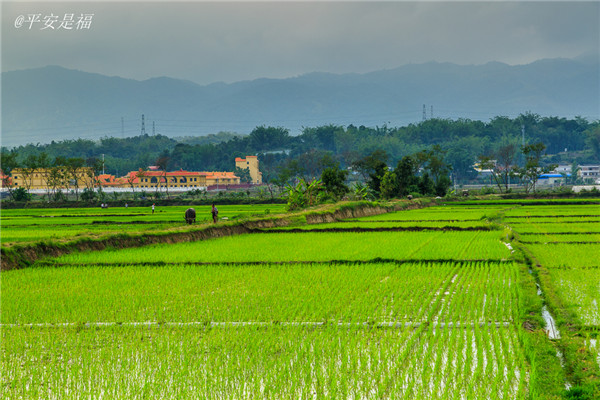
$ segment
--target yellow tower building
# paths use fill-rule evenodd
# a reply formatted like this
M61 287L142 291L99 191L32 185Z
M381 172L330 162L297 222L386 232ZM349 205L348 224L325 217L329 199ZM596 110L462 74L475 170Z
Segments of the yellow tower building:
M239 158L239 157L235 159L236 167L242 169L248 169L253 183L258 184L262 184L262 174L259 170L259 162L256 156L246 156L246 158Z

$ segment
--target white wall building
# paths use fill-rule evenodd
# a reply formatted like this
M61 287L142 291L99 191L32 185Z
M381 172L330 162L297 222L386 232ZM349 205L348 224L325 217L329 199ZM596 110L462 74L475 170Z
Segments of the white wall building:
M600 179L600 165L582 165L579 167L578 176L580 177L585 181L594 181L594 182Z

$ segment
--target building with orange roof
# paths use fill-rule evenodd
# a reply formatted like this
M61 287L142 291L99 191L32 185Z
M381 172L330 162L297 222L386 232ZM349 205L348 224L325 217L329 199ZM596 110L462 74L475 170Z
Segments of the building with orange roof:
M235 185L240 184L240 178L235 175L234 172L199 172L205 177L207 186L222 185Z
M169 172L140 170L138 171L132 171L122 178L117 178L112 175L99 175L98 180L102 188L126 188L146 190L167 188L177 190L205 189L209 186L228 185L236 185L240 183L240 178L232 172L202 172L186 171L182 170Z
M167 172L161 171L153 165L146 170L131 171L121 178L108 174L101 174L97 176L90 174L89 168L82 168L78 171L80 187L88 185L90 178L102 188L116 191L162 189L186 190L197 189L205 190L209 187L223 185L223 187L240 184L240 177L236 176L234 172L210 171L199 172L182 170ZM48 171L40 169L26 175L21 169L15 169L9 177L2 176L2 184L9 183L11 187L25 187L30 190L48 189L46 180L49 175ZM258 161L255 156L249 156L244 159L236 158L236 166L244 164L244 168L249 168L254 183L262 183L262 175L258 170ZM69 183L65 188L69 188Z
M157 171L148 171L141 170L129 172L122 180L121 185L145 189L156 188L181 188L185 189L204 188L207 186L206 173L185 171L183 170L169 172Z
M259 170L259 162L257 156L246 156L246 158L242 158L238 157L235 160L236 168L244 169L248 169L253 183L258 184L262 184L262 174Z
M1 169L0 171L0 189L13 187L12 186L12 184L10 175L5 175L3 171Z

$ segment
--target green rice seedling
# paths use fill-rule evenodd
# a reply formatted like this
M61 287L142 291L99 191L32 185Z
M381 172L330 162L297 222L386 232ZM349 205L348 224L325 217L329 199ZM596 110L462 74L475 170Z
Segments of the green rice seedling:
M513 260L498 231L425 232L356 232L259 233L193 243L74 254L27 269L3 272L0 355L3 368L0 389L5 398L268 398L457 398L523 399L536 395L528 385L539 369L528 355L529 345L519 318L522 300L521 265ZM460 214L458 225L485 222L485 217L510 212L506 207L451 206L422 212L431 227ZM414 224L405 219L389 222L357 222L361 224ZM483 221L467 221L479 214Z
M72 239L83 236L99 236L112 235L125 232L130 233L154 232L175 227L185 227L185 222L183 216L188 206L166 206L157 208L157 212L152 213L149 207L112 207L107 209L93 208L45 209L20 209L2 210L2 243L13 243L36 242L42 240L59 240ZM270 204L268 205L227 205L219 206L220 217L230 220L265 215L261 212L268 208L271 213L283 213L286 205ZM210 206L195 206L197 213L197 225L204 223L209 224Z
M509 250L500 242L498 232L392 232L328 233L252 234L233 236L199 242L149 246L145 247L102 252L100 260L96 252L75 253L56 258L57 263L79 264L106 263L149 263L164 262L169 263L202 262L274 262L290 260L301 261L370 260L377 258L400 260L441 259L507 259L510 255Z
M424 230L428 228L432 230L445 230L475 229L488 230L493 228L486 221L476 220L441 221L435 220L411 221L395 220L362 220L356 219L330 223L314 224L299 226L290 226L268 229L268 231L278 231L301 230L309 231L320 230L355 230L364 229L380 230L387 229Z
M586 267L600 267L600 259L597 254L600 254L600 243L571 244L563 243L558 243L554 244L527 244L527 248L531 251L537 260L543 265L550 268L563 267L571 267L575 268Z
M549 271L553 284L560 296L569 308L575 311L582 325L595 326L600 325L600 290L600 268L554 268Z
M600 232L600 223L583 217L580 221L567 221L559 222L555 221L549 222L541 222L537 221L529 222L509 222L512 229L520 234L591 234L596 234Z

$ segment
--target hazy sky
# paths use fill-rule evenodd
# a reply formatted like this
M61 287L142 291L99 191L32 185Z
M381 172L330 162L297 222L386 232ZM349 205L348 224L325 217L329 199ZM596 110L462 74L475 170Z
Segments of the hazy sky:
M57 65L80 70L141 80L161 76L186 79L203 84L219 81L231 82L262 77L283 78L315 71L340 73L349 72L359 73L430 61L475 64L497 61L513 64L525 64L541 58L574 57L585 54L597 57L600 46L600 2L490 2L421 1L355 2L297 2L281 1L259 2L140 2L10 2L2 1L2 71ZM77 21L84 14L92 14L89 29L77 29ZM71 15L73 29L56 29L62 22L69 26ZM40 22L29 22L32 15L39 15ZM43 29L45 18L54 28Z

